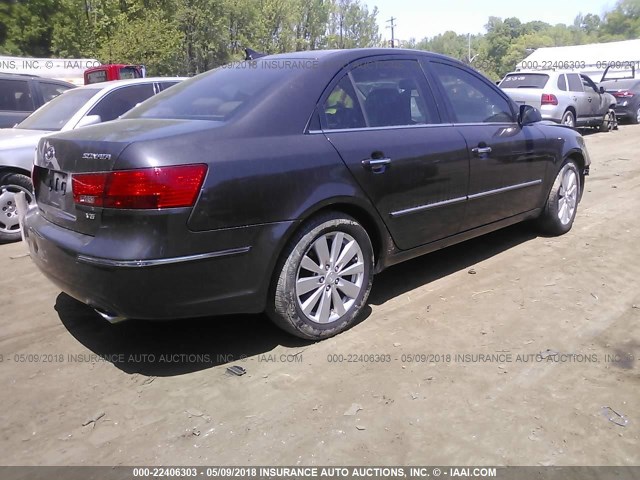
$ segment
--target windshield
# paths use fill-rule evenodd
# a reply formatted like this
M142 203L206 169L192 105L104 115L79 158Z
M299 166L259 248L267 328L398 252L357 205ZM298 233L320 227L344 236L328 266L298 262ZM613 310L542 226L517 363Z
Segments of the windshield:
M89 88L68 90L41 107L14 128L53 131L60 131L75 113L91 98L101 89Z
M259 59L256 67L248 68L249 63L253 65L257 61L247 62L247 68L233 68L225 66L184 81L157 95L130 111L122 118L194 119L222 121L226 120L243 108L253 105L269 91L281 82L287 75L291 75L292 71L286 68L274 69L262 68Z
M549 78L549 76L545 74L521 74L517 73L507 75L502 81L499 86L502 88L532 88L543 89Z

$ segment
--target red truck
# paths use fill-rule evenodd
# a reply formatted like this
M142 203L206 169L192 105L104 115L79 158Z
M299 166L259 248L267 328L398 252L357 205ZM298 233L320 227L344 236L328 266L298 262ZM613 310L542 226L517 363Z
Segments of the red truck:
M87 69L84 73L84 85L90 84L114 80L138 78L144 78L146 74L144 65L111 64L107 64Z

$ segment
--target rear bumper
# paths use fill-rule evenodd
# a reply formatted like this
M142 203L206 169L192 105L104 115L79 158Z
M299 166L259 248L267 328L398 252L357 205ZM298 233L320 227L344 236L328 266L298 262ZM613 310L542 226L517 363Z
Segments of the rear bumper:
M168 319L239 313L256 313L264 310L267 292L279 243L273 239L283 238L293 222L285 222L187 234L199 237L193 244L210 244L210 251L158 258L102 258L94 255L96 238L59 227L43 217L37 208L33 208L26 214L24 233L32 258L41 271L65 293L113 318ZM165 237L155 236L155 242L169 242Z
M631 118L637 116L637 106L629 102L625 106L624 102L621 104L617 104L614 109L617 117L622 118Z

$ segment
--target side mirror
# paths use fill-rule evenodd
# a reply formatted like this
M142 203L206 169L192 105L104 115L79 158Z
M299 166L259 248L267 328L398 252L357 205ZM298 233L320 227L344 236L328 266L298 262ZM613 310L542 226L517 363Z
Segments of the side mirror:
M527 125L542 121L542 117L539 110L529 105L521 105L519 110L518 123L521 125Z
M97 124L102 122L100 115L87 115L80 120L76 126L76 128L93 125Z
M604 87L600 86L599 88L599 92L600 94L604 94L605 92L605 91Z

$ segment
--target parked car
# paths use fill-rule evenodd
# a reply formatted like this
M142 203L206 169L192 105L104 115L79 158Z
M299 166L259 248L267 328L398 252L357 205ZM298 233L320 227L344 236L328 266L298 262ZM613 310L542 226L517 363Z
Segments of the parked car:
M543 119L552 121L572 127L596 127L603 131L608 131L617 127L615 112L616 99L602 88L598 87L588 76L574 72L550 71L519 71L507 74L498 85L517 103L530 105L540 109Z
M496 85L462 63L441 55L409 50L357 49L290 53L254 59L250 68L218 68L185 81L135 108L118 121L53 135L40 141L33 171L37 204L26 212L25 237L36 265L65 292L88 305L111 322L126 318L163 319L266 311L279 326L304 339L322 339L341 332L362 317L374 275L388 266L524 220L536 219L546 233L565 234L573 224L590 161L582 136L568 127L542 124L539 111L529 106L517 106Z
M20 239L20 229L14 196L18 192L25 192L28 201L33 201L31 175L34 153L39 140L53 132L66 131L115 119L144 100L179 82L182 78L147 78L142 79L117 81L75 88L64 93L39 109L12 129L0 129L0 242L15 241Z
M112 64L106 64L87 69L84 73L84 83L85 85L108 81L138 78L142 78L146 77L146 68L142 65Z
M71 83L28 75L4 73L0 73L0 128L12 127L24 119L35 110L65 91L75 87Z
M640 123L640 79L635 79L623 79L605 80L600 84L607 92L615 97L617 101L615 108L616 116L621 119L627 120L634 124Z

